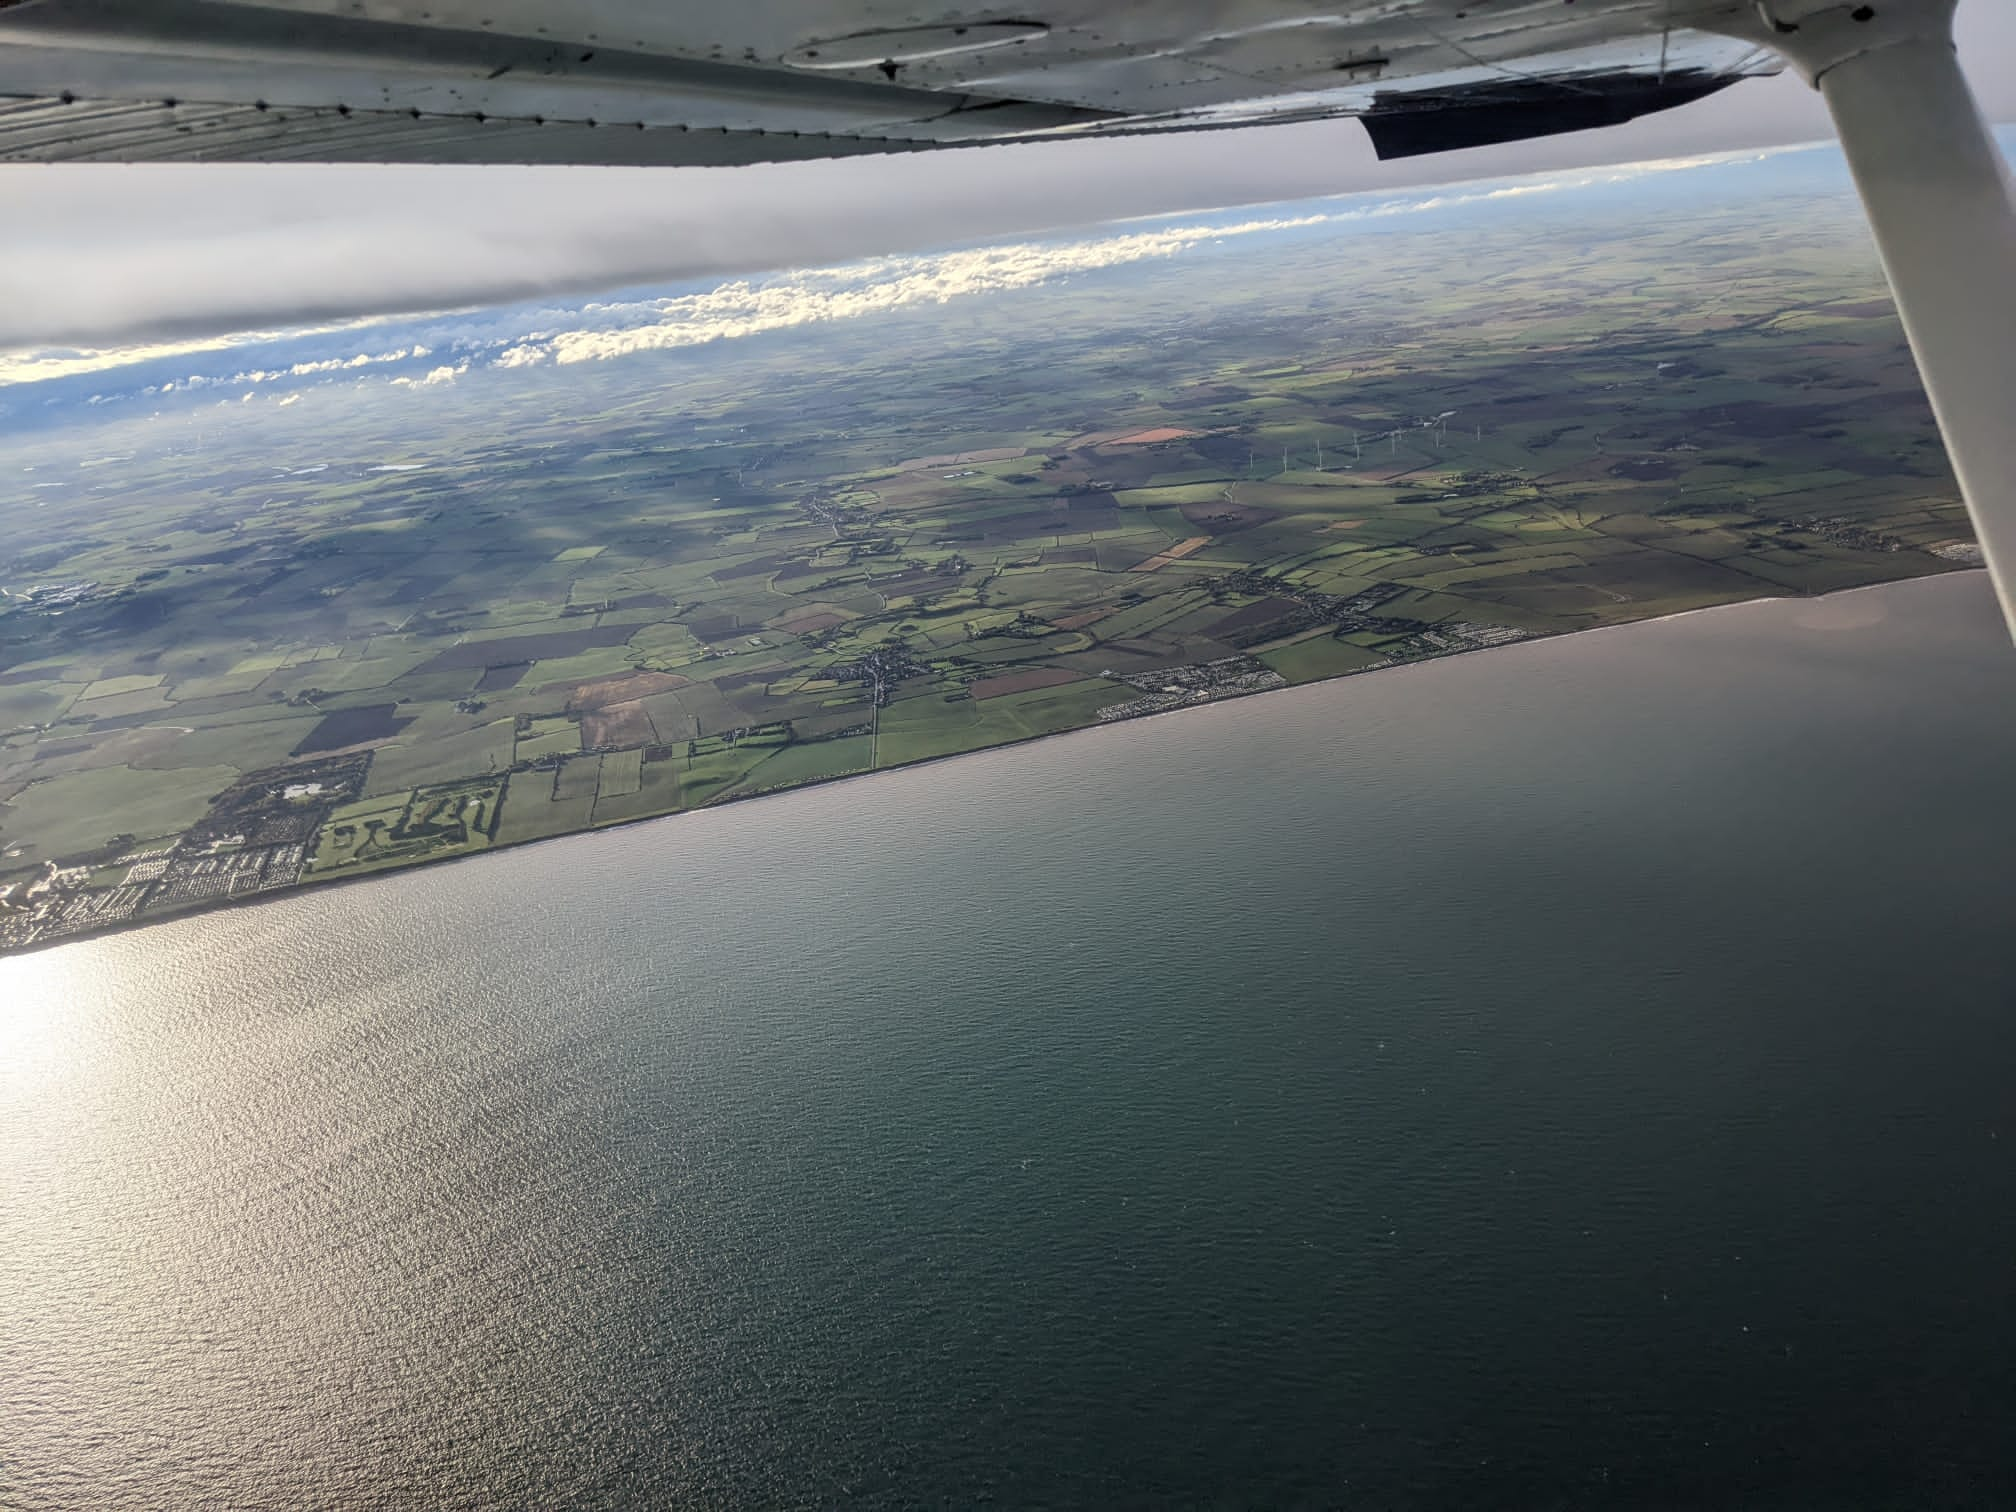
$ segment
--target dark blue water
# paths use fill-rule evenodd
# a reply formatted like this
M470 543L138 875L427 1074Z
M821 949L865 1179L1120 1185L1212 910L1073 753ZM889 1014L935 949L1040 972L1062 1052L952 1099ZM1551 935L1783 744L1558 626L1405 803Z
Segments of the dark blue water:
M797 1506L1992 1507L2016 1503L2016 1118L2016 963L2016 663L1979 573L1804 603L1765 604L1461 658L892 773L0 961L0 1503L12 1508Z

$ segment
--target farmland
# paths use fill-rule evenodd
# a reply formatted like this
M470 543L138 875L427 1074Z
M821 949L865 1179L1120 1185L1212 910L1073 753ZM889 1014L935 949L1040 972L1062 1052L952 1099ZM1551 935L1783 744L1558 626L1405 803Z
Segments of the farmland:
M287 407L215 405L16 429L0 463L0 946L16 946L257 893L430 861L1296 683L1767 595L1810 594L1954 568L1968 560L1968 526L1873 260L1838 197L1700 205L1661 218L1632 207L1471 219L1462 233L1323 231L936 308L576 367L478 370L436 388L316 387Z

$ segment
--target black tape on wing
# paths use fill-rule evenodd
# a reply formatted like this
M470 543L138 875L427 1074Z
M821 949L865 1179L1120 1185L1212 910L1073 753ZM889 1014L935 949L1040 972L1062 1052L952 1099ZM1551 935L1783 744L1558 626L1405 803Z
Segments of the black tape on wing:
M1618 124L1700 99L1738 81L1735 77L1690 71L1659 76L1632 72L1577 76L1555 80L1499 80L1455 90L1420 93L1381 92L1362 119L1379 159L1393 159L1541 137Z

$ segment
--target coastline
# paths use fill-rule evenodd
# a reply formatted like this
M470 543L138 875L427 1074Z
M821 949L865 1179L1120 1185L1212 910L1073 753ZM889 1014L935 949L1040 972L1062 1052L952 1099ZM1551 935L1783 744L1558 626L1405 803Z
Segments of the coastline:
M681 819L691 814L889 774L897 774L1028 745L1188 714L1250 699L1290 695L1376 675L1423 669L1446 662L1542 644L1556 645L1608 631L1627 631L1764 604L1785 603L1820 604L1909 582L1942 580L1987 570L1983 567L1956 563L1943 569L1850 586L1817 595L1763 595L1610 624L1539 633L1500 645L1461 648L1399 662L1354 670L1283 687L1234 693L1222 698L990 743L970 750L924 756L886 765L722 795L696 807L622 819L567 832L493 844L480 851L429 858L359 874L307 876L287 886L245 895L201 899L173 909L0 948L0 958L25 955L218 912L250 908L281 898L331 887L368 884L391 875L481 860L488 856L544 844Z

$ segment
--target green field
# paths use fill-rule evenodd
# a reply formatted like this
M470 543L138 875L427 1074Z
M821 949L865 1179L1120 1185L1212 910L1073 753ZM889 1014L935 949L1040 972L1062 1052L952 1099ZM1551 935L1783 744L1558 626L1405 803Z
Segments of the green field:
M1867 243L1833 200L1709 207L1667 220L1607 211L1574 235L1507 215L1452 238L1394 229L1252 244L1231 260L1142 270L797 337L528 373L479 371L440 391L314 390L288 409L230 405L11 433L0 517L0 945L24 944L258 891L438 859L1258 690L1764 595L1810 594L1957 567L1971 535Z

